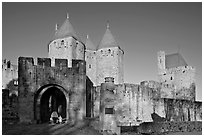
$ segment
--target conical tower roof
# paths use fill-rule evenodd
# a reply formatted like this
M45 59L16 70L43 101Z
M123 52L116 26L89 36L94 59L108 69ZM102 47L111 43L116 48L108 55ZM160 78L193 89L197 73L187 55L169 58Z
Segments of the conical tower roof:
M188 65L180 53L173 53L175 54L170 54L165 56L165 62L166 68L172 68L182 66L188 66Z
M96 51L96 46L93 44L88 35L87 36L87 37L85 45L87 50L92 50Z
M105 33L102 39L99 44L98 48L96 49L99 49L111 47L118 47L118 45L115 39L110 30L109 25L107 22L107 28Z
M78 36L77 36L75 31L71 23L70 23L68 14L67 13L67 18L66 19L60 28L57 30L56 31L53 39L57 39L62 38L69 36L71 36L77 39L79 39Z

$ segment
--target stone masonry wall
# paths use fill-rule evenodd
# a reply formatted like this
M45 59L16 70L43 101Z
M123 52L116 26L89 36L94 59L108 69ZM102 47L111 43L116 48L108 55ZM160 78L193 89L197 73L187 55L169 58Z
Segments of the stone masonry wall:
M55 66L55 60L56 58L63 59L68 59L68 67L72 67L72 59L77 59L84 60L84 46L81 42L75 41L77 40L71 37L66 37L68 38L59 39L52 41L49 46L49 50L48 57L51 58L51 66Z
M163 83L162 84L161 92L161 96L164 98L171 98L180 99L195 100L195 68L190 66L181 66L173 68L166 68L165 63L165 53L164 51L160 51L159 53L158 51L158 72L159 82Z
M98 117L100 113L99 111L100 107L100 91L101 87L99 86L95 87L94 90L93 95L94 93L93 98L93 104L94 106L93 105L94 111L94 117Z
M20 57L19 60L19 66L18 64L19 69L18 73L19 77L19 84L18 88L19 92L19 113L20 121L23 122L32 122L35 120L34 111L34 97L38 90L42 87L51 84L55 84L60 86L64 88L69 96L69 106L70 104L69 112L70 116L69 114L70 119L82 119L83 115L85 115L85 102L84 104L85 98L85 87L86 75L85 61L79 60L72 60L72 68L67 68L67 60L59 59L55 61L57 66L53 67L50 67L51 62L50 58L38 59L38 64L36 67L33 62L33 58ZM77 117L75 111L77 111L78 115ZM45 65L40 65L43 64Z
M118 98L118 104L116 105L118 124L121 126L126 126L137 125L143 122L152 122L153 120L151 114L155 113L160 117L168 121L200 121L202 118L201 103L196 102L188 100L175 99L165 98L161 98L160 90L160 86L159 83L155 83L156 82L151 81L150 83L146 82L141 82L141 85L129 84L118 85L116 86L116 90ZM156 85L156 86L153 84L154 82Z
M82 42L78 41L76 41L76 59L80 60L84 60L85 58L85 46Z
M97 69L96 64L96 51L86 50L85 54L86 68L86 74L90 79L92 81L95 87L96 85L96 67Z
M107 48L101 49L96 52L97 58L96 57L97 63L97 77L96 75L97 82L97 86L101 86L99 85L104 82L104 78L107 77L113 77L115 82L115 84L122 84L123 82L123 74L120 73L124 72L121 70L124 68L121 68L120 63L122 63L123 62L119 62L119 56L123 56L120 53L120 49L117 47L113 47L111 48ZM122 61L121 59L120 61Z
M5 59L2 63L2 122L13 122L18 120L18 69L17 65L13 65L10 61Z
M160 82L162 83L162 87L161 92L162 92L162 96L167 98L184 99L191 100L195 100L195 69L189 66L184 66L182 67L172 68L165 71L167 72L162 75L160 75Z
M2 65L2 89L10 89L9 86L10 82L16 82L18 78L18 69L17 65L13 65L9 60L3 60Z

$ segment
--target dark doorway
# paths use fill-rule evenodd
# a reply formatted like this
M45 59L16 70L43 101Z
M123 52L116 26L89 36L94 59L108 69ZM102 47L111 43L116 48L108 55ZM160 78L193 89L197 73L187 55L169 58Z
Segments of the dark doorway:
M40 118L42 123L48 122L50 118L52 112L55 111L60 115L63 117L61 118L66 118L66 98L64 94L61 90L56 87L50 87L52 88L48 88L42 95L40 102Z
M93 84L89 78L87 76L86 81L86 117L93 117L93 92L92 94L93 90Z

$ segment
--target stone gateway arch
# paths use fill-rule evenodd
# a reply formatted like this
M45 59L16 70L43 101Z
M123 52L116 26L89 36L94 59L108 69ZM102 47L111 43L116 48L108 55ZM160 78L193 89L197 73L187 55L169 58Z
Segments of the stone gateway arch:
M81 60L72 60L72 68L67 68L67 59L56 59L56 67L50 67L51 61L49 58L38 58L38 64L34 65L33 58L25 57L19 57L19 69L18 73L19 75L19 84L18 88L19 92L19 117L21 122L41 123L49 121L50 114L52 111L56 111L61 114L62 118L74 123L81 120L85 117L91 117L93 112L92 107L86 108L86 107L90 106L91 93L93 90L93 84L86 75L86 66L85 61Z
M55 111L64 119L69 119L69 93L62 87L58 85L51 84L41 87L36 93L34 99L34 113L35 118L33 118L37 120L37 123L41 123L48 122L52 112Z

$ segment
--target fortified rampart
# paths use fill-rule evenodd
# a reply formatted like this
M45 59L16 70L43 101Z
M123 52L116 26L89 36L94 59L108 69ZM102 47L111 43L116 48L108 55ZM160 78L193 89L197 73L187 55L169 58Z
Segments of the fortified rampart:
M3 122L13 120L17 120L18 118L18 69L17 65L13 65L9 60L3 60L2 63L2 116Z
M86 77L86 66L85 61L81 60L72 60L72 68L67 67L68 63L67 59L55 59L55 67L51 67L51 59L47 58L38 58L38 64L34 66L33 58L19 57L19 66L18 64L19 69L18 73L19 77L19 84L18 88L19 94L19 113L20 121L24 122L28 121L33 122L31 121L35 120L39 121L40 119L38 112L39 107L36 101L38 100L42 91L42 87L46 88L47 86L51 85L55 86L56 85L61 87L64 89L64 93L67 101L67 113L65 118L75 120L82 119L86 115L85 111L85 107ZM34 114L33 112L34 109Z
M12 80L13 84L17 85L18 83L17 84L18 80L18 67L17 65L13 65L10 61L5 59L5 60L2 61L2 79L3 77L2 84L2 89L8 89L12 90L11 87L12 89L11 83L8 82L11 82Z
M195 102L195 94L196 90L195 81L195 68L188 66L182 56L178 53L166 55L164 51L158 52L158 73L159 81L144 81L139 84L124 83L123 60L124 52L119 46L111 32L109 24L107 24L106 32L97 48L88 40L85 45L80 40L73 28L69 20L69 15L60 28L56 28L54 37L48 45L48 58L38 58L36 66L32 57L19 57L18 62L18 67L13 65L8 61L3 61L2 72L3 81L2 85L3 91L3 116L11 116L6 112L17 112L17 116L20 118L20 122L38 122L36 123L48 122L52 111L56 111L62 115L62 118L68 120L72 124L86 117L99 117L101 130L111 130L118 133L120 132L118 127L125 126L135 126L145 122L160 121L158 122L167 121L172 125L175 125L170 122L196 121L202 121L202 102ZM7 109L9 96L12 92L17 96L16 101L17 108L11 111Z
M187 64L181 55L178 53L167 55L166 56L164 51L160 51L159 53L158 51L158 72L159 82L162 83L161 90L161 97L166 98L172 98L188 100L195 100L195 75L195 68L191 66L188 66Z
M202 121L202 103L200 102L196 102L193 100L188 100L173 98L163 98L161 95L161 84L157 82L153 81L144 81L139 84L128 84L126 83L122 85L115 85L114 93L116 97L115 98L115 103L114 109L113 111L117 120L117 126L135 126L140 124L144 122L163 121L172 121L176 122L181 121ZM103 111L99 113L104 113L103 115L106 115ZM156 114L156 119L155 117Z

